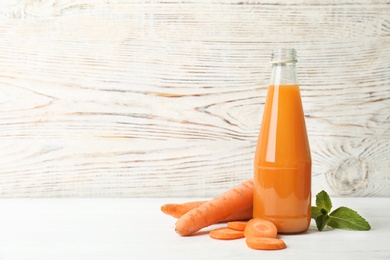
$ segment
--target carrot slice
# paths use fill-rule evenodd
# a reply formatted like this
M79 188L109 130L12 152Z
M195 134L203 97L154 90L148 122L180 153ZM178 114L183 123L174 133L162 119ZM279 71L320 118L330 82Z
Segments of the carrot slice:
M275 238L277 235L277 227L271 222L267 220L258 218L254 218L256 219L251 219L247 224L244 231L244 234L246 238L253 237L266 237Z
M244 236L244 235L243 231L240 231L236 230L226 227L221 227L223 228L218 228L209 232L209 235L211 238L223 240L230 240L234 239L243 238Z
M227 224L229 228L240 231L244 231L246 226L247 222L243 221L230 221L232 222L228 222Z
M246 243L249 248L259 250L278 250L283 249L287 247L284 241L280 239L276 238L262 237L250 237L246 239Z

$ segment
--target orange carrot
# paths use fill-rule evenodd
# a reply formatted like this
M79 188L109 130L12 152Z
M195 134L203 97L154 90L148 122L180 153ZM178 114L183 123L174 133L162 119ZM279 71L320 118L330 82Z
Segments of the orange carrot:
M244 221L249 220L252 218L253 214L253 208L251 204L250 207L247 208L233 213L226 218L221 221L222 222L239 221Z
M271 222L267 220L258 218L254 218L256 219L251 219L247 224L244 231L244 234L246 238L253 237L266 237L275 238L277 235L277 227Z
M228 222L227 224L229 228L240 231L244 231L246 226L247 222L241 221L230 221L232 222Z
M176 218L179 218L190 210L199 206L205 202L207 202L205 200L203 201L192 201L179 204L165 204L161 206L161 211L168 215L172 216Z
M218 228L209 232L209 235L211 238L223 240L229 240L243 238L244 236L244 235L243 231L240 231L236 230L226 227L221 227L223 228Z
M280 239L276 238L262 237L250 237L246 239L246 243L249 248L260 250L276 250L283 249L287 247L284 241Z
M250 207L253 202L253 179L251 179L238 185L216 197L191 210L178 219L176 223L176 232L183 236L191 235L203 228L219 222L223 220L233 213Z
M162 212L175 218L179 218L190 210L197 207L201 205L207 201L189 201L191 202L186 202L179 204L175 204L171 203L169 204L165 204L161 206L161 210ZM252 218L253 211L253 207L251 206L247 208L240 211L236 212L233 213L223 220L220 222L239 221L248 220Z

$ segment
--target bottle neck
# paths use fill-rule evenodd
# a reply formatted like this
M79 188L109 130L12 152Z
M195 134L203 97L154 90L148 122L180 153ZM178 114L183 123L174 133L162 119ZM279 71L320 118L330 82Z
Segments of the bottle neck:
M273 64L272 69L272 71L270 81L270 85L278 86L279 85L298 85L298 83L296 71L296 66L295 62L290 62L292 63L284 63L286 64L279 63Z
M272 70L270 82L270 85L298 85L297 75L296 70L296 66L297 58L295 49L277 49L272 52L271 60L272 66Z

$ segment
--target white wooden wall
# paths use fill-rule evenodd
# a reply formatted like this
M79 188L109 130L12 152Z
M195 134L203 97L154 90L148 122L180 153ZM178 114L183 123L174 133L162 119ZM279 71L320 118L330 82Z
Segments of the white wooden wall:
M313 194L323 189L335 196L390 196L390 1L386 0L314 0L284 1L278 0L248 1L164 1L13 0L0 2L0 197L146 197L181 196L212 197L251 177L253 173L253 157L271 68L269 62L271 50L278 47L295 47L299 55L298 72L313 157Z

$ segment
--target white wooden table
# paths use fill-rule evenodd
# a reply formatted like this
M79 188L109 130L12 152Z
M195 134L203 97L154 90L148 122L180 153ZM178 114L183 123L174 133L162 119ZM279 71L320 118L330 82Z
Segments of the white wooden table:
M181 237L174 232L175 219L160 212L160 207L163 203L188 201L189 199L161 198L157 199L0 199L0 260L27 259L31 260L54 259L111 259L272 259L390 259L390 198L333 198L334 208L343 205L355 209L371 223L372 230L367 232L332 230L318 232L313 224L307 233L297 235L281 236L289 248L279 251L257 251L247 248L244 240L220 241L209 238L206 231L222 224L205 229L197 236Z

